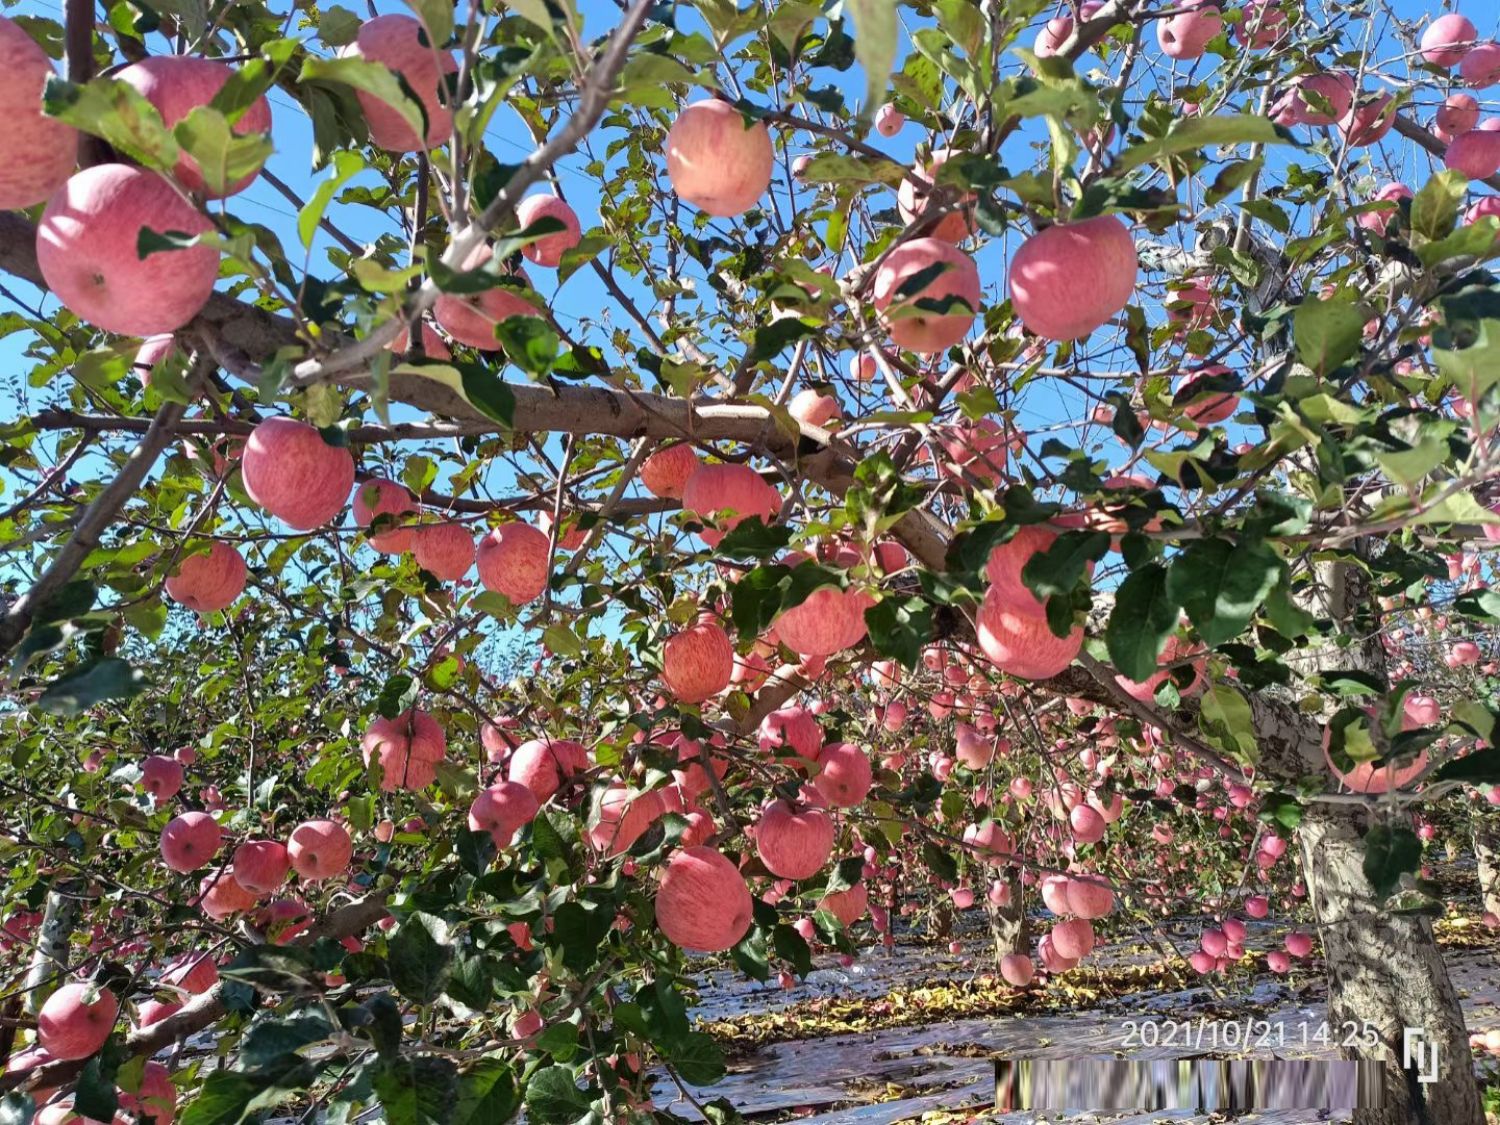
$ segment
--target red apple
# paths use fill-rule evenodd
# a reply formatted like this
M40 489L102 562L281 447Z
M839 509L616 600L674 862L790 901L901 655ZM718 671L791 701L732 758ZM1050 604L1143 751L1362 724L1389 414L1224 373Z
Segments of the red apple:
M400 789L422 790L436 779L436 766L446 755L446 739L443 729L430 714L419 710L411 710L395 717L378 719L367 728L361 746L363 759L367 767L376 759L382 770L381 789L388 792Z
M687 950L698 952L717 952L731 949L749 929L752 917L752 900L744 879L733 863L711 848L701 845L680 850L667 863L655 901L655 915L658 926L670 942Z
M275 891L285 881L291 866L287 848L277 840L250 840L237 847L232 858L232 871L234 880L246 890L259 895Z
M527 786L519 782L507 780L497 783L479 792L472 801L468 813L468 825L471 830L488 832L498 849L510 846L521 827L533 820L539 808L538 799Z
M277 415L260 422L247 440L242 460L243 484L250 498L295 530L310 530L328 523L342 510L354 485L355 465L348 448L329 444L315 427Z
M835 828L833 820L821 809L809 807L797 809L784 800L776 799L766 804L755 826L755 841L756 853L769 871L782 878L796 880L808 879L822 869L831 855L834 842Z
M176 573L165 580L166 593L177 602L201 614L218 612L233 604L244 590L248 575L246 564L238 552L229 544L216 541L211 543L207 553L189 555L180 562Z
M218 275L219 254L212 246L197 245L181 250L158 250L140 258L137 239L143 230L201 235L213 229L210 221L180 196L169 182L152 172L120 164L100 164L76 173L50 197L37 229L37 262L47 286L69 310L101 330L127 335L146 336L174 331L189 322L209 299Z
M325 819L316 819L302 822L291 832L286 849L291 866L302 879L312 881L327 879L342 875L349 867L353 852L352 841L346 829L336 821Z
M765 123L757 121L747 124L742 113L728 102L714 99L698 101L684 108L666 137L666 170L673 188L685 202L714 217L734 217L750 209L767 192L774 164L774 149Z
M1475 44L1477 37L1477 28L1468 18L1456 13L1448 13L1438 17L1424 30L1419 45L1423 59L1431 64L1448 69L1459 64Z
M145 58L126 66L114 76L129 84L157 109L169 130L199 107L209 105L233 73L231 67L212 59L179 55L160 55ZM173 173L179 183L188 190L210 198L218 198L244 191L257 178L257 171L215 189L206 183L202 170L192 157L184 154L179 158ZM262 95L246 108L231 128L238 135L269 133L273 126L268 100ZM223 177L222 169L214 174Z
M982 300L978 271L971 258L947 242L929 236L904 242L888 253L875 274L872 299L892 340L899 346L925 355L942 351L960 342L966 335ZM907 291L908 282L913 284L934 267L943 268L913 291Z
M376 476L360 483L353 494L352 513L356 526L369 529L377 516L385 515L397 518L397 525L370 536L370 545L376 552L398 554L413 550L416 537L416 527L405 524L403 517L418 510L418 506L411 494L402 484Z
M0 115L7 124L0 150L0 210L24 209L46 200L64 186L76 165L78 138L75 129L42 113L42 93L47 77L53 73L52 63L38 43L18 24L0 16Z
M1136 249L1127 227L1118 217L1105 215L1074 224L1050 226L1029 238L1014 255L1009 272L1010 295L1018 317L1028 330L1046 339L1061 341L1085 337L1120 313L1133 297L1138 271Z
M1220 10L1217 5L1211 3L1179 4L1178 8L1192 8L1158 20L1156 26L1158 44L1165 55L1176 60L1192 60L1201 57L1210 41L1220 34L1223 22Z
M396 109L388 103L360 89L355 92L368 124L373 145L390 152L411 152L443 146L452 134L452 113L444 103L447 85L444 76L455 73L458 68L452 53L432 43L425 27L415 18L399 14L377 16L362 24L354 42L346 50L346 54L382 64L399 75L421 100L427 123L425 143Z
M473 537L464 525L452 521L418 527L414 536L414 556L418 566L444 581L456 581L463 578L474 564L476 551Z
M515 749L507 764L507 778L526 786L540 803L545 803L560 789L563 781L588 768L589 760L587 752L581 744L573 740L545 738L527 741Z
M733 670L734 658L733 645L722 627L710 618L706 617L672 635L663 645L663 679L676 698L682 703L699 703L717 694L729 685Z
M864 801L872 785L872 766L865 751L853 743L840 742L826 744L817 759L819 770L813 780L813 786L830 805L839 808L854 808Z
M688 479L683 488L681 500L684 512L695 515L704 525L698 536L711 547L717 546L725 534L747 518L758 518L768 525L780 514L781 497L775 488L765 482L755 470L744 464L701 465Z
M523 521L512 521L494 529L479 543L477 554L479 577L486 589L501 593L516 607L534 601L546 588L549 575L549 537L544 533Z
M40 1047L55 1059L74 1060L87 1058L102 1048L109 1037L119 1014L119 1001L111 991L87 983L71 982L57 989L42 1005L37 1015L37 1040Z
M210 861L218 851L222 834L218 824L208 813L197 811L189 811L176 817L167 824L161 833L160 849L167 866L175 871L186 873L199 869Z
M555 219L563 224L564 230L542 236L522 248L522 253L530 261L548 268L557 268L564 254L580 242L581 228L576 213L565 201L552 194L537 194L524 197L516 209L516 224L522 231L540 219Z
M434 319L454 340L482 351L495 351L500 347L496 332L496 327L511 317L539 316L539 309L521 294L529 289L529 281L524 271L518 269L504 274L504 283L474 294L443 294L438 297L433 308ZM493 257L492 246L480 245L468 256L463 267L467 272L479 269Z
M677 443L660 448L642 462L639 472L641 482L655 497L681 499L687 481L700 466L697 454L691 445L686 443Z

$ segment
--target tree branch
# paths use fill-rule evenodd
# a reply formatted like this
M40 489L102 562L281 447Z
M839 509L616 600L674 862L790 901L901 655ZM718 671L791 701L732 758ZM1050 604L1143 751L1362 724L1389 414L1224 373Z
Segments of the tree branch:
M27 592L19 598L0 621L0 653L9 652L24 636L38 608L70 581L128 500L139 487L172 437L173 428L186 411L183 405L169 402L158 411L147 431L113 481L103 489L84 512L72 534L52 562Z
M166 1019L132 1031L124 1037L123 1049L127 1056L153 1055L180 1038L185 1038L212 1025L226 1014L223 998L224 983L220 981L212 988L194 998ZM386 892L377 892L336 911L298 937L294 944L307 945L322 938L338 939L362 933L388 913L385 904ZM53 1088L71 1080L83 1069L88 1059L78 1060L60 1060L27 1070L20 1070L0 1075L0 1092L21 1088Z

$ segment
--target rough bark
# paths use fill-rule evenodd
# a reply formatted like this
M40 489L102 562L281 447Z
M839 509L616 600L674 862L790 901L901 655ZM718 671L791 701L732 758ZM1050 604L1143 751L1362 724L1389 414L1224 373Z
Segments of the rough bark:
M1426 917L1381 910L1362 871L1366 848L1362 837L1370 825L1370 814L1355 805L1314 805L1299 826L1305 876L1328 967L1330 1036L1339 1041L1347 1024L1375 1027L1382 1043L1374 1054L1386 1062L1386 1109L1357 1112L1355 1125L1482 1125L1485 1120L1474 1075L1460 1002ZM1405 1028L1417 1028L1438 1051L1438 1082L1417 1084L1415 1072L1401 1070ZM1370 1057L1360 1050L1349 1050L1348 1057Z
M1478 866L1478 880L1484 911L1500 918L1500 825L1481 822L1474 827L1473 844Z
M71 939L80 911L80 894L83 889L82 883L75 880L59 881L48 893L35 947L24 982L25 1008L34 1016L53 989L47 985L60 983L60 977L67 972Z
M991 923L996 945L997 960L1009 954L1030 954L1030 933L1023 905L1022 890L1018 873L1013 869L1009 869L1003 877L1009 892L1006 906L990 906Z
M1324 951L1328 978L1330 1035L1347 1057L1379 1057L1385 1064L1385 1108L1356 1111L1355 1125L1484 1125L1485 1120L1470 1055L1461 1005L1427 917L1390 912L1376 896L1363 871L1366 833L1387 814L1357 804L1309 804L1299 828L1304 876ZM1333 619L1354 642L1344 648L1323 646L1307 651L1308 671L1347 668L1386 674L1376 605L1365 570L1343 561L1319 564L1309 598L1317 611ZM1321 720L1288 714L1283 735L1286 744L1295 741L1306 772L1322 769ZM1403 1069L1405 1029L1416 1029L1438 1052L1437 1081L1419 1084L1416 1068ZM1342 1045L1345 1032L1369 1026L1379 1035L1379 1046L1372 1052ZM1282 761L1270 773L1284 781L1291 761Z

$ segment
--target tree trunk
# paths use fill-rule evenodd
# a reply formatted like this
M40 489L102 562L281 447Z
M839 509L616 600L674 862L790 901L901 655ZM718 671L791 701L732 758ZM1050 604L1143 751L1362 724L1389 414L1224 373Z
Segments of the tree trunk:
M1475 826L1473 842L1478 868L1478 879L1484 912L1500 917L1500 830L1497 826L1482 822Z
M57 882L46 896L43 918L39 926L37 944L25 978L24 987L27 1009L34 1016L68 968L71 938L80 910L80 895L84 888L77 879Z
M999 906L989 903L991 925L995 940L997 960L1009 954L1030 954L1030 940L1029 929L1023 906L1022 891L1018 873L1013 869L1008 869L1003 877L1009 892L1006 906Z
M1313 801L1307 806L1299 830L1305 879L1327 959L1329 1037L1347 1057L1377 1057L1385 1063L1385 1108L1357 1111L1355 1125L1485 1125L1461 1007L1427 917L1386 911L1364 875L1365 835L1377 820L1368 807ZM1353 667L1385 677L1388 672L1377 603L1366 570L1340 560L1316 563L1316 579L1307 592L1314 610L1334 619L1354 642L1345 646L1316 646L1308 654L1316 671ZM1406 1029L1415 1030L1437 1054L1436 1082L1418 1083L1419 1067L1404 1068ZM1304 764L1320 769L1325 718L1299 717L1295 735ZM1368 1025L1378 1034L1379 1046L1372 1052L1341 1043L1347 1033L1362 1034ZM1363 554L1373 546L1362 539L1354 547ZM1271 772L1287 776L1286 766Z
M1362 1034L1368 1024L1379 1034L1380 1046L1375 1052L1343 1048L1344 1057L1377 1057L1386 1062L1385 1109L1356 1112L1355 1125L1485 1125L1460 1004L1426 917L1382 910L1362 872L1366 848L1363 838L1370 815L1356 806L1316 804L1309 806L1299 829L1304 873L1326 958L1329 990L1328 1020L1330 1041L1340 1044L1347 1033ZM1436 1045L1438 1081L1428 1084L1417 1083L1417 1069L1402 1069L1404 1032L1408 1028L1419 1029L1430 1048Z

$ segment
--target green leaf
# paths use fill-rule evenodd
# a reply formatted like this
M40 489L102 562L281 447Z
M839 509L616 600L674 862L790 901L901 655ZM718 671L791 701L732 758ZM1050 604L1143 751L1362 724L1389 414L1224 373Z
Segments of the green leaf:
M50 73L43 89L42 106L44 113L103 140L129 159L163 171L171 170L179 155L178 144L153 105L129 83L109 78L96 78L83 85L72 83Z
M559 1065L551 1065L534 1073L526 1084L524 1102L529 1120L541 1125L568 1125L586 1115L590 1109L590 1099L578 1086L573 1072L570 1068Z
M1160 563L1152 562L1131 572L1118 589L1105 632L1107 650L1117 670L1129 680L1137 683L1147 681L1158 669L1158 662L1167 638L1176 630L1181 607L1168 591L1168 573Z
M1197 151L1207 147L1246 144L1296 144L1291 134L1264 116L1253 114L1234 114L1203 117L1179 117L1164 135L1133 145L1120 155L1112 171L1117 173L1180 153Z
M117 1061L106 1064L106 1057L116 1057L113 1052L102 1052L87 1060L78 1078L74 1093L73 1108L80 1118L98 1121L113 1121L119 1104L119 1090L116 1083Z
M1452 710L1454 723L1485 742L1494 743L1497 729L1500 725L1500 715L1483 704L1474 700L1464 700L1454 705Z
M846 0L842 10L853 19L855 25L854 46L856 58L865 72L866 90L860 117L861 129L868 127L876 110L884 101L889 79L895 63L900 29L895 0Z
M242 1040L239 1051L238 1067L248 1070L263 1070L283 1061L285 1057L315 1043L323 1042L337 1031L322 1011L314 1009L285 1015L271 1015L256 1022Z
M1432 781L1460 781L1472 784L1494 785L1500 783L1500 747L1490 746L1445 763L1434 772Z
M348 180L366 168L366 163L358 152L347 150L338 150L332 156L332 174L320 182L307 203L299 211L297 222L298 235L304 249L310 249L320 222L335 194Z
M680 1077L689 1085L708 1086L718 1082L725 1076L726 1068L723 1052L710 1036L702 1032L690 1032L669 1044L665 1053L667 1062L676 1069Z
M197 106L173 127L173 136L184 151L193 158L206 185L217 194L225 194L231 186L259 172L274 150L274 144L267 135L234 133L224 115L209 106Z
M485 1057L466 1069L459 1080L457 1101L450 1118L451 1125L493 1125L511 1120L520 1107L521 1100L513 1069L502 1058Z
M839 153L818 153L809 161L799 178L808 183L882 184L893 188L898 187L908 172L907 167L889 159Z
M1236 688L1225 683L1210 682L1201 699L1198 720L1200 730L1208 741L1243 761L1254 762L1257 756L1257 742L1250 705L1245 695Z
M419 1004L430 1004L441 995L451 966L454 950L447 923L441 918L417 911L403 920L389 940L387 958L393 985L407 999Z
M558 1062L567 1062L576 1054L579 1045L578 1026L573 1023L563 1021L550 1024L536 1037L535 1044L536 1050L551 1054Z
M1402 875L1416 872L1420 864L1422 847L1419 839L1409 827L1377 825L1365 836L1366 852L1363 864L1363 871L1377 898L1384 899L1396 889Z
M824 894L831 894L850 889L862 880L863 874L864 862L863 855L849 857L837 863L830 873L824 890Z
M0 1098L0 1125L30 1125L34 1118L36 1108L35 1099L29 1094L12 1091Z
M589 906L577 901L563 903L555 913L551 939L562 947L564 965L582 975L597 962L600 948L613 924L613 910L598 906Z
M508 429L514 424L515 396L511 388L493 371L480 364L461 361L452 361L447 363L403 364L395 368L392 374L421 376L446 385L480 413Z
M1341 292L1326 300L1312 294L1305 296L1293 316L1293 335L1299 358L1320 374L1327 374L1359 351L1366 317L1359 307L1355 295Z
M131 698L143 691L146 685L143 671L132 668L128 662L118 657L107 657L55 680L46 687L32 706L50 714L72 717L102 702L113 699Z
M1284 563L1272 548L1261 541L1234 543L1224 539L1206 539L1189 542L1172 560L1168 574L1168 591L1172 599L1182 606L1205 643L1213 648L1242 634L1281 575Z
M318 1064L292 1056L284 1056L285 1065L251 1074L221 1069L211 1071L194 1098L177 1118L180 1125L239 1125L262 1110L271 1108L310 1087L319 1070Z
M449 1125L457 1095L457 1067L451 1059L432 1056L407 1056L385 1060L374 1068L372 1076L373 1087L380 1100L383 1120L391 1125Z
M496 334L507 357L535 381L550 374L557 361L560 347L559 337L545 320L534 316L510 316L495 327Z
M427 137L427 124L424 106L408 94L408 88L394 72L381 64L350 56L331 58L309 56L304 63L298 81L302 83L321 80L344 84L378 99L396 112L417 137Z
M454 25L454 6L447 0L405 0L407 6L411 8L423 25L430 43L435 46L440 47L447 42L453 33Z
M406 673L396 673L386 679L376 703L376 709L381 716L392 720L410 708L415 700L418 686L414 678Z
M932 608L924 599L916 596L905 598L890 593L879 602L864 612L871 646L881 655L894 659L910 670L916 668L924 648L932 639L934 628Z
M1444 238L1453 231L1458 218L1459 208L1467 192L1468 182L1466 175L1455 169L1445 169L1434 174L1412 200L1410 206L1411 227L1414 233L1434 241Z
M1303 807L1296 798L1287 794L1273 791L1263 796L1257 816L1260 821L1269 824L1279 825L1289 830L1295 830L1301 823L1304 813Z
M1089 563L1098 561L1110 548L1111 536L1105 531L1074 530L1065 532L1045 551L1039 552L1027 561L1022 572L1022 580L1035 596L1043 602L1052 597L1071 593L1085 577Z
M552 814L543 809L533 820L531 826L533 844L537 852L543 859L559 861L570 870L576 864L573 846L553 822Z

